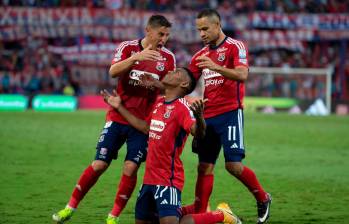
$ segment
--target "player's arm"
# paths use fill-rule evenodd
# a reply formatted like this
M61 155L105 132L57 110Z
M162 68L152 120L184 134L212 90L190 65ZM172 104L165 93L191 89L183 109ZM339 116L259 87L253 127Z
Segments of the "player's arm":
M241 65L237 66L234 68L227 68L219 65L212 61L209 57L205 56L199 56L197 59L198 63L196 65L202 69L207 68L218 73L219 73L229 79L240 81L244 81L247 80L248 74L248 68L245 66Z
M159 92L164 92L165 88L165 87L160 80L159 80L155 78L150 74L145 72L144 75L140 76L140 80L142 83L142 84L146 86L158 88L161 91Z
M149 126L147 122L138 118L128 111L122 104L120 96L118 96L114 89L114 95L111 95L108 91L104 90L100 92L104 99L104 101L114 108L118 110L118 111L129 123L132 126L138 130L146 134L150 133L149 132Z
M151 49L151 45L150 45L142 51L134 54L129 57L125 59L115 63L110 67L109 71L109 75L113 78L121 76L121 75L130 70L130 69L137 61L152 60L156 61L159 56L160 58L160 54L158 51L152 50Z
M201 99L193 102L190 108L192 111L196 120L196 122L192 125L191 130L190 129L192 135L197 138L203 138L205 134L206 128L206 124L203 115L204 108L204 104L207 100L208 99L203 100Z

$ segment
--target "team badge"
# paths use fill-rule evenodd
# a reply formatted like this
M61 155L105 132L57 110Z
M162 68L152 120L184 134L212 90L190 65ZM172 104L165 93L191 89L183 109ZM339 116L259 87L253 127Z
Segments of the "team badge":
M174 107L175 106L171 105L166 107L166 111L164 115L164 118L168 119L170 117L172 110L173 112Z
M165 66L163 62L157 62L156 69L159 71L164 71Z
M239 52L239 58L241 59L245 59L247 56L246 50L242 49L240 49Z
M225 53L219 53L218 60L219 61L221 62L225 60Z

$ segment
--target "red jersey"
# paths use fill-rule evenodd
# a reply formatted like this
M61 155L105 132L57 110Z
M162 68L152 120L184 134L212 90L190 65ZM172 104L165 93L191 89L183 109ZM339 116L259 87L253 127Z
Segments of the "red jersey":
M151 185L173 186L181 190L182 190L184 183L184 171L182 161L179 159L182 152L191 127L194 124L195 120L186 100L182 97L171 102L165 102L164 97L160 97L154 106L153 112L148 120L150 124L148 147L148 152L146 161L144 179L143 183Z
M208 69L202 69L195 65L198 63L197 57L204 55L210 58L214 62L219 65L228 68L234 68L237 66L244 66L248 67L248 51L244 44L241 41L235 40L227 36L222 43L213 48L206 46L194 55L190 63L189 68L194 74L195 78L198 79L203 75L205 88L203 97L209 99L205 104L204 117L209 118L238 108L242 108L245 89L244 82L228 79L216 72Z
M128 110L134 115L140 119L145 120L150 112L159 92L158 88L151 87L151 88L141 85L139 78L145 72L150 73L155 79L161 80L170 71L175 70L175 57L173 53L164 47L163 46L160 50L161 57L156 61L140 61L135 63L130 70L123 74L118 79L118 83L116 89L118 95L120 96L124 106ZM116 53L112 62L112 64L125 60L134 54L143 50L141 43L141 40L135 40L131 41L126 41L121 43L116 50ZM118 122L124 124L129 124L116 110L111 107L110 106L106 116L106 120Z

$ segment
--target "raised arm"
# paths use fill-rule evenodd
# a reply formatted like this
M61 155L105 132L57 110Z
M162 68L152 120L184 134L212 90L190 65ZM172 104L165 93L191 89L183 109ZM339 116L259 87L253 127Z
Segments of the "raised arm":
M123 74L129 70L130 70L131 66L135 64L137 61L150 60L157 60L157 58L161 56L159 52L155 50L151 50L152 45L150 45L142 51L134 54L127 58L118 62L117 62L110 67L109 71L109 75L113 78L121 76ZM123 52L118 52L121 53Z
M207 100L208 99L203 100L199 99L201 100L194 101L190 107L190 108L192 111L196 120L196 122L192 125L191 130L191 134L195 137L199 138L203 138L205 134L206 128L206 124L204 118L203 119L204 104Z
M150 133L149 132L149 126L146 121L140 119L135 116L126 109L122 104L120 96L118 96L114 89L114 93L112 96L107 90L103 90L100 92L103 97L105 102L114 108L118 110L118 111L129 123L132 126L138 130L146 134Z

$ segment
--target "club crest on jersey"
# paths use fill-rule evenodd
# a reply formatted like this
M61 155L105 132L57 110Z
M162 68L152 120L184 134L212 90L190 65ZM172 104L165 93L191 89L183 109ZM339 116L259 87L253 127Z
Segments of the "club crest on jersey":
M167 119L170 117L172 110L173 112L174 106L172 105L168 106L167 105L166 112L164 114L164 118Z
M156 69L159 71L164 71L165 67L164 63L162 62L157 62Z
M225 60L225 53L219 53L218 57L218 61L222 62L223 61Z

